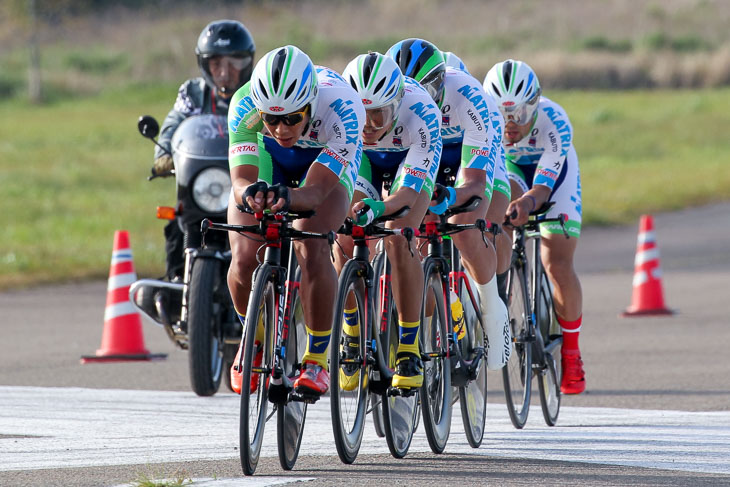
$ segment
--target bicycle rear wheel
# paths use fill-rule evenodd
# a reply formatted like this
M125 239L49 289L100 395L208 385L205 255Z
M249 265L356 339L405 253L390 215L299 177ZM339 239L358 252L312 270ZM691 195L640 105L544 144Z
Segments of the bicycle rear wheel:
M515 427L519 429L523 428L527 420L531 396L532 364L532 342L530 337L529 320L530 312L525 270L521 263L513 263L508 276L508 307L514 345L514 350L509 360L502 370L504 388L506 403L511 421Z
M559 326L555 317L550 283L544 270L540 275L540 296L538 314L540 318L539 329L543 336L543 340L546 347L552 342L554 346L550 347L550 351L544 353L545 364L538 377L538 382L543 418L548 426L554 426L558 418L561 400L559 365L555 358L555 354L559 353L559 347L560 341L554 342L560 339Z
M556 369L556 361L550 353L545 353L544 357L546 362L544 371L542 371L538 377L538 382L541 404L544 420L548 426L555 426L558 418L561 400L560 384Z
M475 379L469 382L465 386L459 387L459 398L462 420L468 442L472 448L477 448L481 445L484 434L486 419L487 397L487 368L485 364L486 356L482 356L482 364ZM465 360L469 362L475 359L477 350L486 350L486 344L485 333L478 319L480 311L476 300L475 289L468 283L468 277L461 280L458 294L463 307L464 317L464 323L467 328L466 335L460 340L456 341Z
M277 406L277 441L280 464L284 470L291 470L296 462L302 439L307 409L307 403L302 401L293 401L289 400ZM285 343L286 349L283 359L284 374L293 382L300 373L302 357L306 349L307 337L303 311L297 285L290 286L291 296L287 298L290 308L285 317L288 321L288 335ZM295 283L301 282L301 271L297 269Z
M452 409L451 366L447 325L451 321L447 321L444 304L445 292L449 292L442 280L436 259L427 258L424 264L424 274L425 278L421 318L420 340L421 354L424 359L424 380L420 392L425 430L431 450L435 453L443 453L450 433Z
M332 329L330 352L331 390L331 414L336 447L341 461L348 464L353 463L357 457L363 436L368 397L367 342L366 338L368 313L364 312L367 305L365 280L366 270L363 263L350 259L343 269L340 275ZM346 334L342 327L345 323L344 314L348 297L355 300L360 333L357 337Z
M239 432L240 444L240 456L243 473L247 475L253 475L256 469L264 436L264 430L267 417L268 399L268 386L273 352L273 338L275 326L276 296L273 278L274 268L265 263L258 268L247 310L243 358L241 401ZM261 367L254 367L256 330L261 319L266 330L262 347ZM252 374L258 374L257 380L251 381Z
M385 268L387 262L383 251L379 251L372 260L372 265L374 272L373 286L371 290L371 295L375 297L376 309L374 319L379 320L383 319L382 307L391 301L389 280L389 270ZM382 402L386 400L383 395L370 391L370 407L372 411L372 418L375 431L377 436L381 438L385 437L385 427L383 415L383 406ZM386 325L384 331L380 323L375 324L380 332L380 342L387 357L392 343L397 347L398 342L397 329L396 330L395 341L389 340L389 334L384 332L391 328ZM386 360L391 366L390 362Z

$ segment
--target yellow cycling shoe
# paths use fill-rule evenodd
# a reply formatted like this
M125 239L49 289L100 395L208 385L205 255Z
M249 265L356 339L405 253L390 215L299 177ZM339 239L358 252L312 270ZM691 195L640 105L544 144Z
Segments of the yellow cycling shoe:
M353 363L346 363L341 365L339 372L339 381L340 389L346 391L352 391L358 388L359 382L359 373L362 368L361 366ZM343 350L345 359L354 361L360 359L358 337L353 337L344 333L344 339ZM366 374L363 380L363 388L367 386L368 378Z
M423 367L421 358L411 353L398 353L396 361L396 372L392 380L392 386L401 389L409 389L422 387L423 381Z

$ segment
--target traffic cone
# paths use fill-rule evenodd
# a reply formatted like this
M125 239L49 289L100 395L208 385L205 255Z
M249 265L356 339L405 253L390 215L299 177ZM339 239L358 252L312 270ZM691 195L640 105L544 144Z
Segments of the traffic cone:
M134 270L132 254L129 243L128 231L115 231L113 251L108 283L106 306L104 316L104 325L101 348L92 356L82 356L81 363L100 362L154 360L166 358L166 354L150 354L144 344L141 317L129 299L129 287L137 278Z
M669 315L674 313L667 308L664 303L661 281L661 271L659 253L656 242L652 215L642 215L640 222L633 280L633 287L632 302L630 306L621 316L626 317L636 316Z

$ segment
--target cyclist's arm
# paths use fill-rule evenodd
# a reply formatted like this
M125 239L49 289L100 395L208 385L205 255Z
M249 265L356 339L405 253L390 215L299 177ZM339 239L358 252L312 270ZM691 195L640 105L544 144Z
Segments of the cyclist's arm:
M229 166L235 202L241 205L243 193L247 187L257 181L259 170L259 157L258 132L263 127L263 123L254 107L251 99L248 95L248 83L234 94L230 105L228 117L229 141ZM262 210L252 201L248 204L256 211Z

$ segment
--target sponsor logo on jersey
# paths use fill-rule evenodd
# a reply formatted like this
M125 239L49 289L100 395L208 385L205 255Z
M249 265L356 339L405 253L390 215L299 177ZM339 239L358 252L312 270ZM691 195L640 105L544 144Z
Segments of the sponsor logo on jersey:
M315 141L318 141L318 132L320 131L312 129L309 134L309 138Z
M424 180L426 177L426 172L423 171L418 169L407 166L405 166L404 169L404 173L407 175L415 177L419 179Z
M280 112L284 110L284 108L282 107L276 106L272 106L268 109L274 112Z
M400 147L402 147L402 138L398 136L393 136L392 141L393 145Z
M356 111L352 108L353 102L352 100L344 100L340 98L332 102L329 106L340 118L346 131L346 143L357 145L359 140L361 127L359 126Z
M442 115L442 125L446 125L446 126L450 125L450 116L448 115Z
M470 152L473 156L474 155L485 157L489 157L490 154L488 150L473 148L472 148Z
M258 155L258 147L257 143L241 143L233 145L229 148L229 157L232 157L240 155Z
M558 175L555 172L547 170L543 168L539 168L537 172L538 174L551 180L556 180Z
M255 107L250 96L245 96L240 99L235 107L232 107L229 119L229 129L233 132L237 132L241 122L248 114L255 111Z
M345 167L349 166L349 161L343 157L342 157L334 151L327 147L326 146L323 150L324 153L334 159Z
M440 125L438 120L439 116L436 107L433 103L425 104L418 102L409 107L415 114L425 122L429 131L430 139L430 145L428 149L429 152L434 152L436 148L434 143L440 139Z
M486 124L490 117L489 106L488 108L487 102L480 92L479 88L467 84L458 89L457 92L459 93L472 103L479 116L481 117L481 121ZM475 121L475 114L472 112L469 116Z
M565 114L549 106L545 106L543 110L551 120L560 135L561 147L562 149L561 156L566 156L571 144L571 133L569 125L563 118Z

